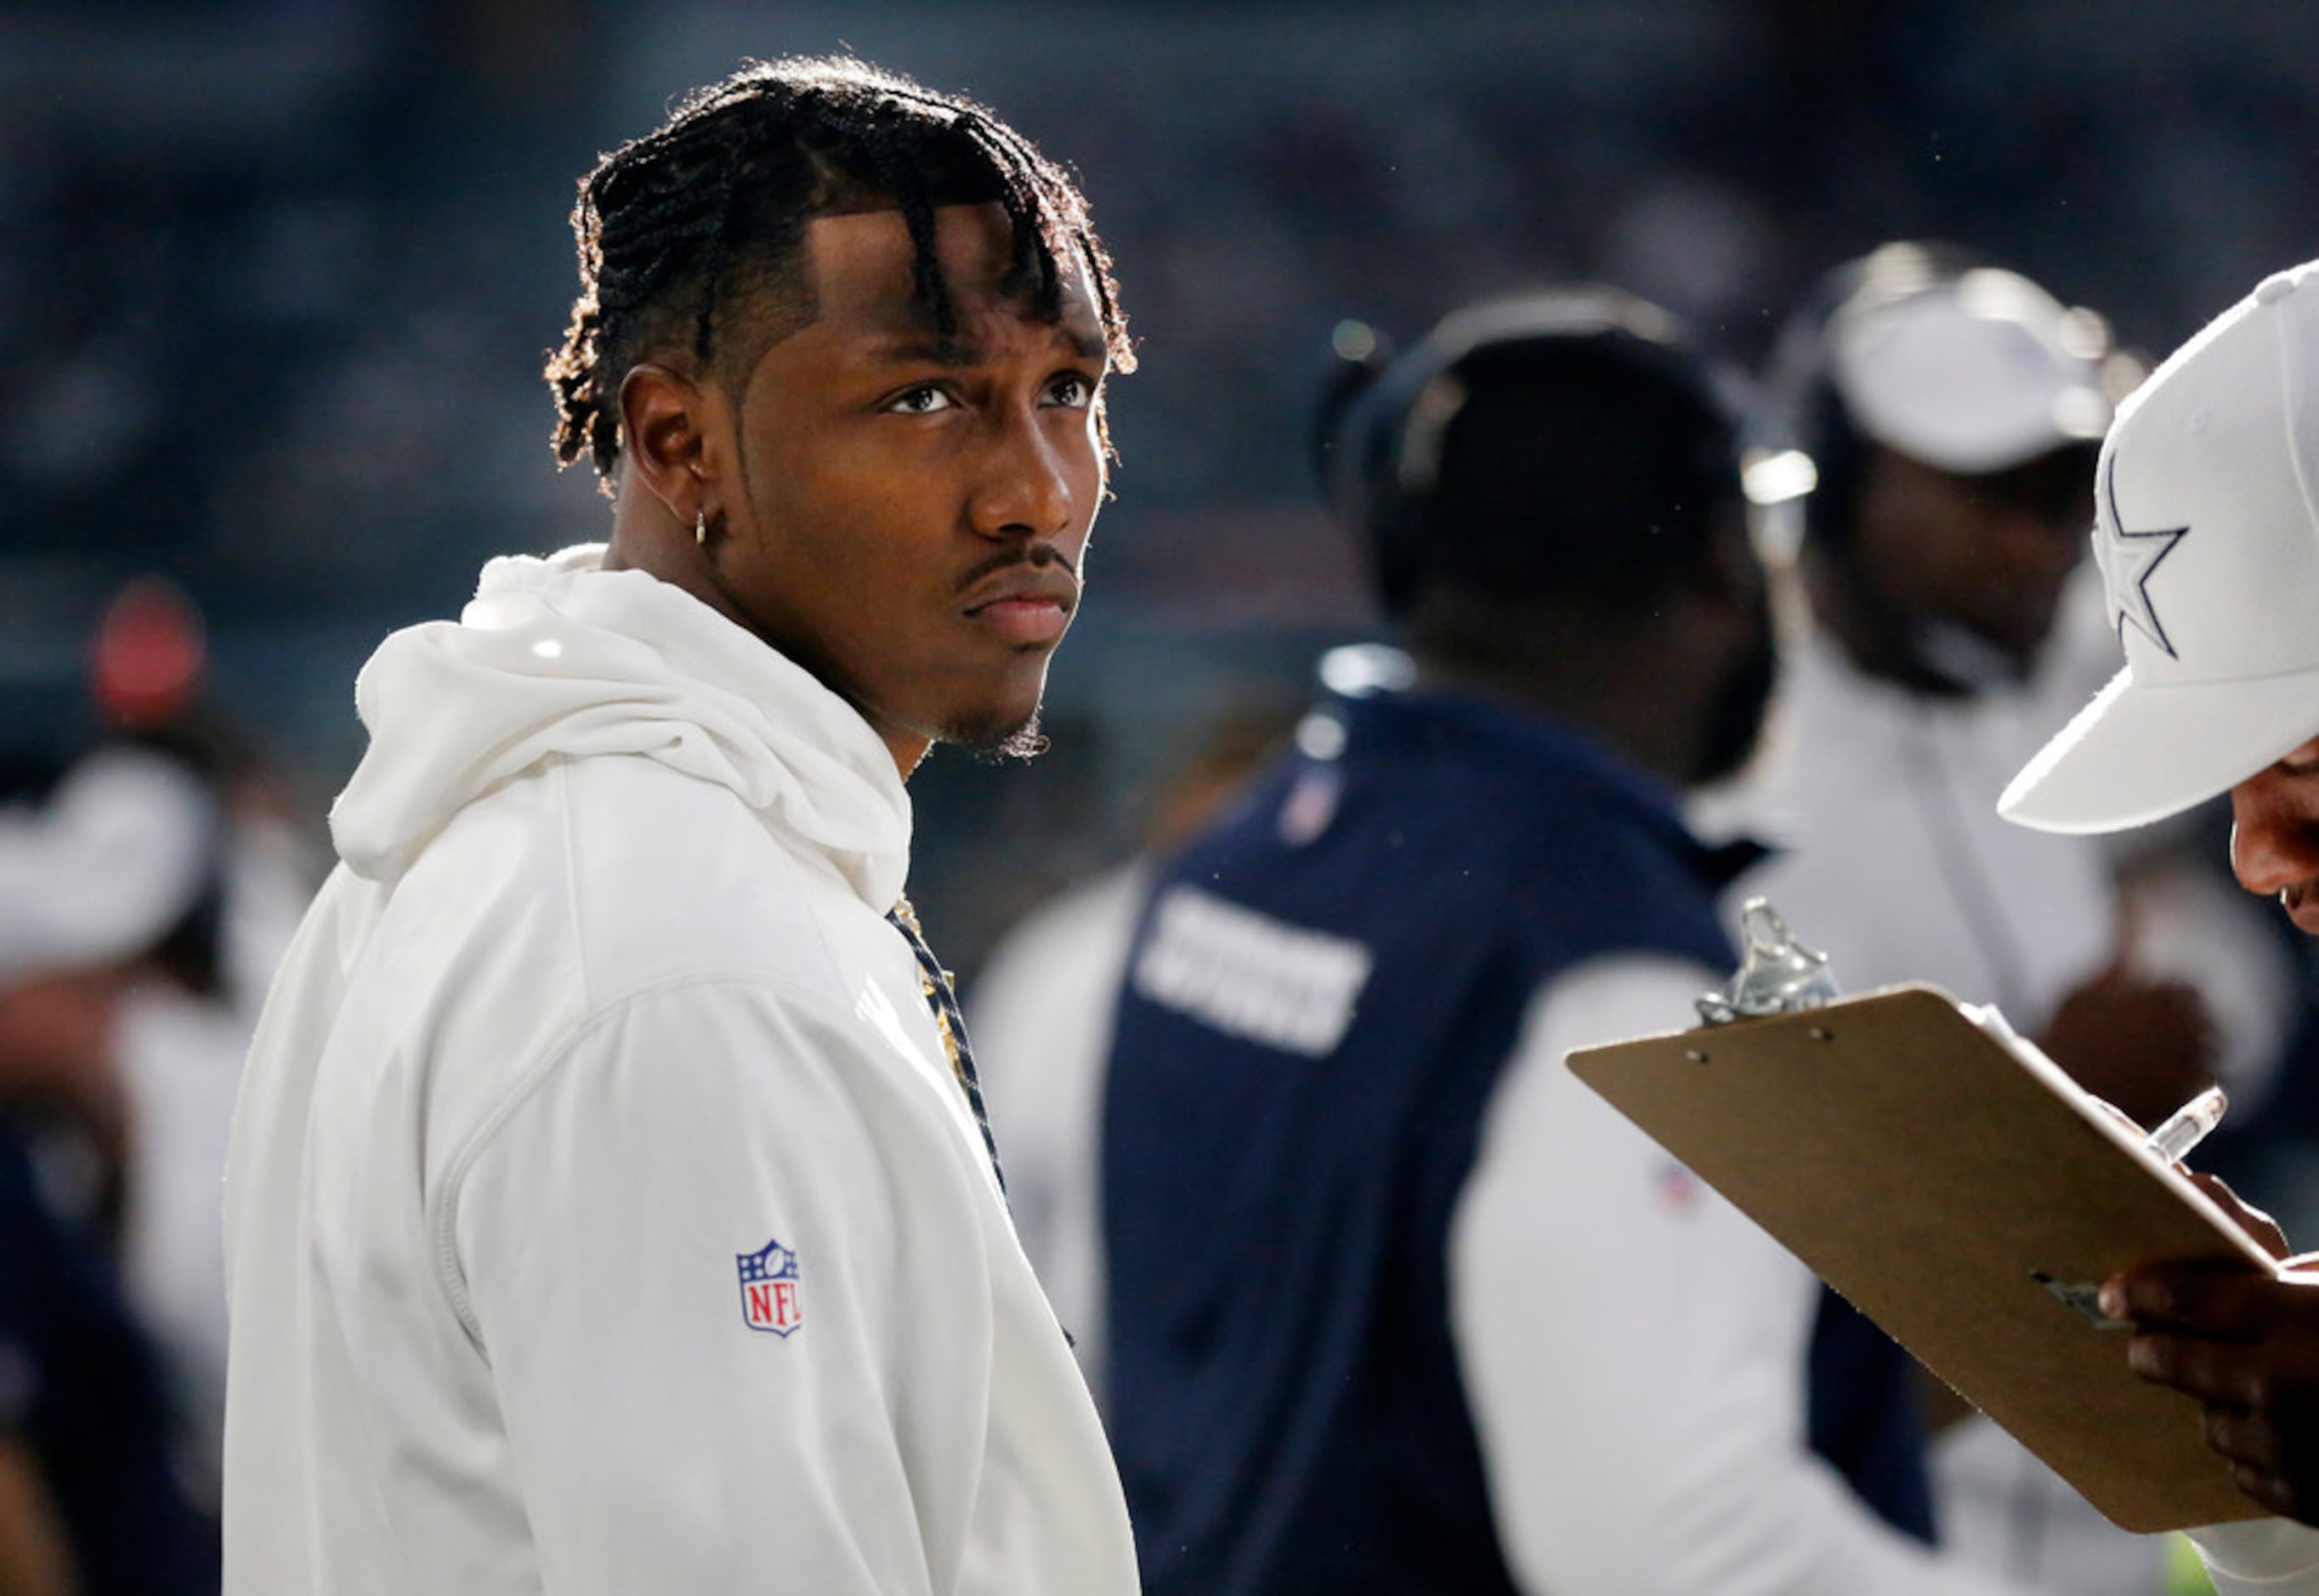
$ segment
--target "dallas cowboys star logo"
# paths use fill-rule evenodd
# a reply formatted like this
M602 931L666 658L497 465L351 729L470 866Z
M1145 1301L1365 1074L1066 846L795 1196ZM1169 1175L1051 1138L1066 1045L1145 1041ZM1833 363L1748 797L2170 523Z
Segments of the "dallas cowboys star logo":
M2102 483L2109 512L2105 527L2098 528L2094 551L2109 601L2112 620L2123 648L2126 626L2131 625L2172 658L2179 658L2152 604L2147 586L2152 573L2190 529L2187 527L2147 531L2126 531L2118 515L2115 493L2113 460Z

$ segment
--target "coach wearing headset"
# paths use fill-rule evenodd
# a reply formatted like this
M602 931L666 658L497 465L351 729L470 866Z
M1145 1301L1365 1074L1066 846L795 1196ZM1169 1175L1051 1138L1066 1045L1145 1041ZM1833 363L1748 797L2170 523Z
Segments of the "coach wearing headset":
M1912 1434L1870 1424L1851 1479L1809 1445L1809 1359L1819 1290L1804 1268L1579 1084L1562 1065L1571 1047L1683 1024L1732 962L1714 897L1746 856L1702 848L1678 816L1681 791L1735 768L1755 745L1774 659L1765 582L1746 536L1734 414L1717 372L1655 308L1606 291L1566 291L1466 309L1387 368L1334 429L1332 499L1370 546L1379 595L1407 647L1403 669L1323 670L1334 690L1250 800L1163 871L1129 961L1112 1057L1103 1166L1111 1291L1111 1422L1150 1596L1386 1591L1738 1596L1997 1592L1899 1528L1923 1506Z

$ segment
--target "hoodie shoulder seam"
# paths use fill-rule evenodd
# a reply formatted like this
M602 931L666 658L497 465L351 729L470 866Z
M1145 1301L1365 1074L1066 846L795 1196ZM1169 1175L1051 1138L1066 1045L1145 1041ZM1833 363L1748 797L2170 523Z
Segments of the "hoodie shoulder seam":
M581 866L574 851L575 825L572 815L568 759L554 760L544 771L551 782L563 870L563 906L583 1016L593 1015L596 1006L580 901ZM585 1016L580 1024L583 1028L589 1022Z

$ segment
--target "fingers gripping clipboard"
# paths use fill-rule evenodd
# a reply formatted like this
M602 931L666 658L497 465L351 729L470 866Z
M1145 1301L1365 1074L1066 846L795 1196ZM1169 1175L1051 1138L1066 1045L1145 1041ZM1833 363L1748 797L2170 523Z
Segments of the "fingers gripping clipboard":
M2225 1260L2270 1272L2273 1262L2189 1182L2142 1149L2135 1133L1997 1021L1927 986L1904 986L1808 1008L1579 1050L1567 1062L1581 1078L1791 1251L1968 1401L1994 1419L2123 1528L2152 1531L2262 1516L2205 1443L2201 1409L2190 1398L2143 1383L2126 1366L2125 1329L2100 1313L2094 1294L2110 1273L2149 1258Z

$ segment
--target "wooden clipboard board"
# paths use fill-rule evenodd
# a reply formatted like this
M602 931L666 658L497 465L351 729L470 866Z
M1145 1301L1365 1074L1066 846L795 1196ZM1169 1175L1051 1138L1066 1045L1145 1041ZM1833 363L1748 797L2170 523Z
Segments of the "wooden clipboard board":
M2145 1258L2227 1259L2271 1271L2270 1259L2190 1183L2139 1150L2134 1138L2042 1056L2026 1057L1935 987L1908 985L1804 1010L1574 1051L1568 1066L1585 1082L1794 1253L1973 1405L1990 1415L2125 1529L2147 1532L2263 1516L2205 1443L2201 1410L2189 1397L2143 1383L2126 1366L2124 1329L2104 1322L2092 1294L2115 1270Z

